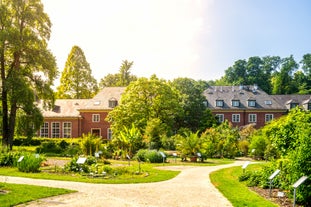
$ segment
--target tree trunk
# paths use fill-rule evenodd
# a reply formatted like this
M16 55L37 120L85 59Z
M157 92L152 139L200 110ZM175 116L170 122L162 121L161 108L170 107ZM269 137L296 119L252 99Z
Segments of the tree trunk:
M1 80L2 80L1 84L1 88L2 92L1 91L2 98L1 96L2 104L2 137L3 135L2 142L2 146L7 147L9 147L9 140L8 121L8 108L7 97L7 93L5 85L6 85L5 68L4 52L2 49L0 57L1 67Z

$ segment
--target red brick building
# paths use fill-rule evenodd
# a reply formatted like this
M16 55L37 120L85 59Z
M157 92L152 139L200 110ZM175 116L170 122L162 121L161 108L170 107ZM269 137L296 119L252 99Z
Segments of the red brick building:
M250 124L254 124L256 128L260 128L270 121L287 114L289 109L299 106L307 110L311 110L311 95L269 95L256 86L210 86L203 94L207 100L206 105L218 119L221 122L227 120L235 126L241 127ZM59 99L55 101L55 107L51 110L42 110L44 118L44 123L38 133L39 137L64 138L73 138L80 137L84 134L90 133L95 134L104 139L111 139L112 133L110 128L110 124L106 120L108 113L119 103L121 96L126 87L107 87L100 91L93 99Z
M258 87L255 85L253 86L212 86L205 90L203 94L206 98L207 102L206 105L218 119L221 122L227 120L235 126L241 127L250 124L254 124L256 128L263 127L268 122L287 114L289 109L299 106L306 110L311 110L311 100L310 95L269 95Z
M44 123L37 135L41 137L62 138L73 138L80 137L84 134L90 133L95 134L104 139L111 139L111 135L110 124L106 120L108 113L116 106L117 106L122 94L125 89L124 87L107 87L100 91L93 99L60 99L56 100L53 110L43 110L42 105L41 107L44 118Z

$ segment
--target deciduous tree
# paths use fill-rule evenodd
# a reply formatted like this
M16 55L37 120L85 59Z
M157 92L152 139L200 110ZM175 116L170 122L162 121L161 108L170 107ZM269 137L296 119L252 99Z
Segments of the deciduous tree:
M23 111L23 114L28 117L29 122L36 121L35 115L38 111L35 104L35 98L45 100L47 105L52 105L53 101L53 91L51 87L55 78L57 77L57 71L55 59L51 52L47 49L47 43L50 37L51 22L48 16L43 9L43 5L40 0L2 0L0 3L0 59L1 81L2 120L2 125L3 145L12 148L16 122L16 117L19 110ZM37 127L37 124L31 127Z

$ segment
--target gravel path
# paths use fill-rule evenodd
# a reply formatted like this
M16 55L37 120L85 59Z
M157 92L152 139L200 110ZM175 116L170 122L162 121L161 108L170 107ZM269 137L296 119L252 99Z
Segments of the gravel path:
M79 192L43 199L19 206L38 207L45 207L49 206L64 207L99 207L106 206L129 207L161 207L165 206L176 207L209 207L221 207L232 206L230 202L211 184L209 177L210 172L223 168L242 165L244 162L238 161L232 164L206 167L184 166L167 166L162 168L174 170L180 170L181 172L178 176L170 180L156 183L136 184L94 184L74 182L47 180L43 180L15 177L10 177L0 176L0 181L4 181L10 183L26 184L64 188L78 191Z

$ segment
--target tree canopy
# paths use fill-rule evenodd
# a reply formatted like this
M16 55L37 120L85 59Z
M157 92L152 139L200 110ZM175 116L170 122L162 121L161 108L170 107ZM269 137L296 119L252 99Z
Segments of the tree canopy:
M248 58L248 60L238 60L231 66L225 71L225 75L221 79L217 80L213 83L217 85L251 85L256 84L262 89L269 94L292 94L297 93L302 94L306 94L310 93L311 89L311 54L305 54L299 64L292 55L288 57L282 58L278 56L266 56L261 58L257 56Z
M131 83L130 82L137 80L137 78L135 75L131 75L130 70L132 67L134 63L133 61L123 60L119 70L119 73L114 74L110 74L110 73L100 80L99 87L102 88L106 87L123 86L127 86Z
M65 64L65 67L62 73L59 86L57 89L57 98L64 99L77 99L92 98L98 92L98 88L96 79L92 76L92 72L89 64L86 59L84 53L81 48L77 46L73 46Z
M120 105L117 106L114 110L109 113L108 118L112 125L112 128L114 132L122 131L124 127L130 128L133 124L143 133L147 125L148 121L156 118L160 120L165 124L172 130L175 124L175 119L176 115L180 113L181 109L178 100L178 96L177 92L172 89L166 81L160 80L156 77L152 77L149 79L145 78L141 78L134 82L131 82L127 88L122 96Z
M57 76L56 62L54 57L47 47L47 43L50 37L51 22L48 16L43 9L43 5L40 0L2 0L0 3L0 57L1 83L2 125L3 145L12 148L16 122L17 113L21 111L20 115L28 117L28 122L33 132L38 130L38 121L43 120L35 118L40 114L35 103L35 99L40 99L45 100L47 105L53 105L53 91L51 87L54 80Z

